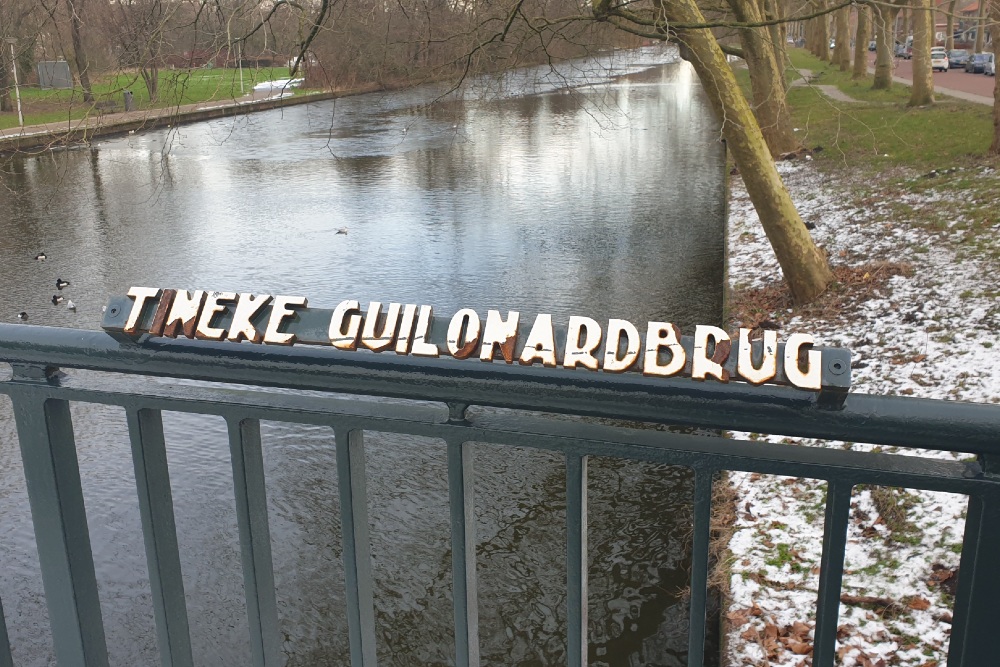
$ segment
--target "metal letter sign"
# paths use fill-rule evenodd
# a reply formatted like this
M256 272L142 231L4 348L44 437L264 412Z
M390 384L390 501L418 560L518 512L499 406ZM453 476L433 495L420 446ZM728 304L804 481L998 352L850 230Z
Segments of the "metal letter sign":
M839 348L814 348L812 335L796 333L780 344L776 332L764 331L762 339L750 340L751 330L742 328L735 337L718 327L698 325L692 337L682 335L673 323L652 321L640 327L624 319L610 319L604 324L586 316L571 316L564 325L554 324L550 313L527 318L515 311L488 310L484 318L472 308L463 308L448 319L436 318L430 305L371 302L365 310L357 300L343 300L333 309L309 308L306 297L132 287L126 296L111 297L101 326L115 337L134 341L145 335L275 345L322 345L357 354L393 351L400 356L449 357L462 360L586 370L605 373L635 372L650 377L685 377L702 381L709 379L725 383L733 380L754 384L783 384L811 391L830 390L832 394L845 394L850 385L850 352Z

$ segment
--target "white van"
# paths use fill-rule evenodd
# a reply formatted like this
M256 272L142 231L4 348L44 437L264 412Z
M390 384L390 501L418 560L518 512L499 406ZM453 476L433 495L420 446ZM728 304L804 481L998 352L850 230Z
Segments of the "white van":
M943 47L932 47L931 52L931 66L933 71L937 71L948 72L950 65L946 49Z

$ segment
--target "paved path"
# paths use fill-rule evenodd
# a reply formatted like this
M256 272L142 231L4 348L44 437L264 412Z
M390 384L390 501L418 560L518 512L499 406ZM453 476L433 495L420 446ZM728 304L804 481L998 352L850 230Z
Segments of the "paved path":
M961 70L955 69L948 72L934 72L935 93L946 95L976 103L992 106L994 102L992 91L995 79L981 74L968 74ZM813 74L811 70L799 69L800 78L790 85L795 86L812 85L832 100L848 103L859 101L842 92L839 88L829 85L820 85L812 84ZM912 85L912 61L896 59L893 81L907 86ZM874 73L874 56L869 57L869 73Z

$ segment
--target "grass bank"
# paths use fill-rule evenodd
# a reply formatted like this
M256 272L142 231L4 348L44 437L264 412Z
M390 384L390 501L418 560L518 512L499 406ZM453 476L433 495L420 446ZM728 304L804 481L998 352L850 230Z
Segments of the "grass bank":
M784 336L792 332L810 332L819 344L846 347L852 351L852 392L1000 404L1000 366L994 348L1000 317L1000 294L994 278L1000 267L1000 161L985 155L990 142L989 107L940 96L937 105L908 109L909 87L894 83L891 91L871 91L871 78L857 82L802 52L792 52L793 66L813 72L813 85L791 88L789 95L795 128L805 146L824 148L805 159L778 162L778 168L814 240L829 257L838 279L817 302L804 307L791 304L776 260L739 176L732 180L729 223L730 327L764 325ZM967 503L962 495L858 485L852 494L838 632L837 664L904 667L932 667L946 662ZM825 485L816 480L731 472L737 498L731 550L730 596L724 613L728 664L761 667L800 667L808 663L822 555ZM857 443L785 438L780 435L744 434L747 439L895 454L898 450ZM906 455L954 462L967 460L970 454L906 449ZM835 86L856 102L834 102L814 85Z
M939 169L980 163L985 157L992 135L991 109L987 106L938 94L935 105L915 108L907 107L911 87L894 82L890 90L872 90L872 76L852 81L850 72L844 72L800 49L791 49L791 72L804 69L812 73L811 85L790 87L788 98L799 135L805 146L824 146L823 154L815 157L821 167L848 167L866 174L882 173L887 167L907 167L919 170ZM835 102L820 91L816 85L832 85L857 102Z
M133 92L136 110L175 107L181 105L218 100L232 100L250 93L257 82L288 78L289 68L268 68L239 70L217 68L211 69L188 69L160 70L158 82L158 100L151 104L145 83L138 73L122 73L101 77L93 82L92 89L97 102L114 101L122 111L124 90ZM41 90L36 86L22 86L20 90L25 124L30 125L78 119L95 112L93 106L84 102L82 88ZM0 130L18 126L17 112L0 113Z
M789 80L800 80L800 71L810 71L809 82L789 87L788 99L797 136L806 147L823 149L810 155L813 167L835 185L845 200L860 211L878 207L903 225L934 232L949 232L948 244L957 244L958 258L983 254L1000 261L1000 252L992 241L982 236L1000 217L1000 160L987 155L993 132L991 107L938 94L935 105L915 108L907 106L911 87L894 82L890 90L872 90L872 76L859 80L801 49L790 49ZM818 86L834 86L855 101L847 103L830 99ZM736 71L741 84L749 88L749 76L745 69ZM853 258L847 256L830 259L850 263ZM919 247L916 254L926 254L931 248Z

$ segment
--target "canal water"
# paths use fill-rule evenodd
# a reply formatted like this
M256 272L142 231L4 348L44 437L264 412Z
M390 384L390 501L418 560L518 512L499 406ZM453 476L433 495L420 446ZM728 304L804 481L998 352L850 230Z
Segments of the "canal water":
M726 160L716 121L691 67L657 47L482 81L457 95L437 86L353 97L100 141L68 150L3 160L0 176L0 321L11 322L24 310L33 324L96 329L106 297L140 285L306 295L312 307L332 307L345 298L432 304L443 315L464 307L595 317L674 321L684 329L722 319ZM601 458L590 464L590 662L592 666L684 665L691 485L683 470ZM538 451L481 446L476 451L476 506L483 665L565 666L565 484L562 457ZM380 664L445 665L454 663L445 447L438 441L373 433L366 435ZM348 655L333 437L326 429L266 422L263 437L283 649L289 665L347 665ZM196 664L248 665L246 617L226 430L222 419L169 413L164 418ZM74 404L73 417L109 649L115 665L159 664L124 413L116 409ZM55 663L10 404L0 396L0 593L18 666ZM54 293L75 301L76 311L50 303ZM54 288L58 277L71 283L62 292Z

